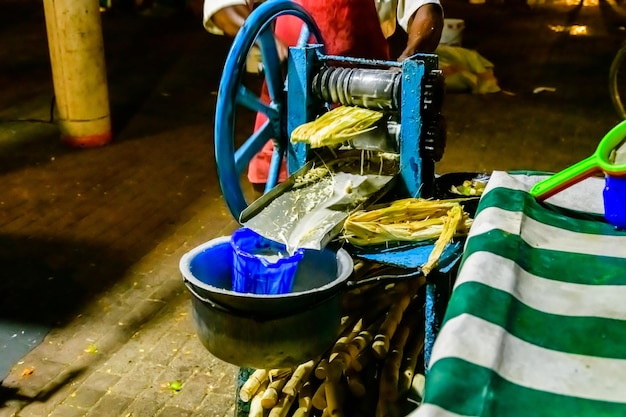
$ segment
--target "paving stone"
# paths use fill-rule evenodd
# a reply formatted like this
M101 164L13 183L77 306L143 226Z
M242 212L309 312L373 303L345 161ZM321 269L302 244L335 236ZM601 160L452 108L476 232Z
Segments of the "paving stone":
M134 397L140 394L146 390L153 387L157 377L163 373L164 367L163 365L145 361L141 361L133 364L119 380L116 384L112 385L109 390L112 394L117 394Z
M151 392L148 394L145 393L134 399L120 415L127 417L154 417L164 405L165 399L159 402L159 397L155 393Z
M82 385L75 391L68 396L66 400L63 401L63 405L68 407L79 408L84 410L96 404L102 397L107 391L105 390L90 387L89 385Z
M132 398L108 393L101 397L100 401L85 414L85 416L90 417L113 416L121 416L124 409L132 402Z
M166 406L166 407L159 411L159 413L154 417L189 417L193 415L194 415L193 412L179 408L175 406Z
M62 404L55 409L48 417L81 417L86 415L87 410L71 405Z
M235 398L234 393L229 394L209 393L200 405L196 410L194 415L201 417L219 417L234 416L235 406Z
M22 407L24 405L18 401L8 401L0 404L0 417L15 417Z
M182 385L182 389L167 404L174 406L190 411L194 411L202 402L210 390L209 388L214 381L212 381L209 375L196 371L186 379Z

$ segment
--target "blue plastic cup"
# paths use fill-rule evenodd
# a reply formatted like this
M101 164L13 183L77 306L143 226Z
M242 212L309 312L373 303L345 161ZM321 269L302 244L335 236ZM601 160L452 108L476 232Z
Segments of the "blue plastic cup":
M608 223L621 229L626 229L626 176L622 177L607 175L605 178L605 187L603 193L605 217Z
M232 234L230 242L233 249L233 273L232 282L234 291L242 293L267 294L282 294L291 292L299 261L304 257L304 249L298 249L292 254L288 253L285 245L266 238L247 228L240 228Z

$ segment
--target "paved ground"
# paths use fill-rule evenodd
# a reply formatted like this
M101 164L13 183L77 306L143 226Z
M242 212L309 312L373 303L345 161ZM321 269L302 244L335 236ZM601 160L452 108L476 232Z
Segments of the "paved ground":
M0 416L168 416L221 416L233 414L236 368L214 358L201 346L192 327L188 298L178 272L179 256L200 243L233 230L236 226L222 200L215 173L212 138L215 94L228 42L203 32L198 17L190 14L140 16L126 13L103 14L115 139L106 147L90 150L66 149L59 141L55 125L48 122L52 92L41 2L8 0L0 23L0 319L52 327L45 340L17 362L0 387ZM607 88L609 64L624 36L622 9L612 3L519 5L492 4L474 5L452 0L444 2L447 17L465 18L464 47L475 49L495 64L495 74L504 92L486 95L448 94L443 108L448 122L448 145L438 172L514 169L559 170L591 154L600 138L618 121L611 107ZM573 25L587 26L587 36L573 36L566 30ZM182 390L174 393L167 384L182 381ZM532 93L537 86L554 88L553 92Z

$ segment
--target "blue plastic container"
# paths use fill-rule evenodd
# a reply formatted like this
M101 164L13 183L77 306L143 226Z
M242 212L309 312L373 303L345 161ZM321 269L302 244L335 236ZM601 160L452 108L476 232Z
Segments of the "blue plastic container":
M304 249L298 249L292 254L288 253L285 245L266 238L247 228L241 228L233 233L230 240L233 251L233 290L237 292L259 294L283 294L291 292L297 268L304 255Z
M610 224L622 229L626 229L626 176L618 177L616 176L606 175L605 180L605 187L603 193L605 217Z

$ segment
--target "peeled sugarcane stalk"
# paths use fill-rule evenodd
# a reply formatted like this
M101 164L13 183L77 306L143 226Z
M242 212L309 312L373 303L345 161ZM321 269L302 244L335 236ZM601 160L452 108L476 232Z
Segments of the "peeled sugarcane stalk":
M327 358L322 358L315 368L314 373L317 379L324 380L328 371L328 366L329 362Z
M405 348L404 356L399 375L398 390L399 395L401 396L407 393L410 389L413 383L418 360L424 348L424 340L425 336L424 331L424 326L416 326L415 330L410 335Z
M361 330L348 344L346 347L349 354L350 354L352 361L356 359L362 351L370 345L374 337L374 332L379 328L381 324L383 319L382 318L370 324L366 329Z
M349 345L356 336L362 331L363 324L363 320L361 317L357 322L352 329L350 333L340 337L336 342L331 351L329 358L332 361L334 355L341 351L344 352L348 352Z
M287 395L282 395L278 402L275 406L271 408L268 417L286 417L296 397Z
M269 409L273 407L278 403L279 399L279 394L282 390L287 381L289 375L285 374L284 376L271 380L268 385L263 395L261 400L261 404L265 409Z
M264 382L268 381L269 375L269 370L265 369L256 369L250 376L246 382L242 386L239 393L241 401L248 402L253 397L259 388Z
M384 401L397 401L398 397L398 392L399 372L404 353L404 348L410 332L409 326L400 326L393 339L393 347L386 357L379 380L379 398Z
M366 395L366 388L360 375L355 369L351 367L346 371L345 375L348 388L355 397L360 398Z
M360 372L364 369L371 363L374 358L374 352L370 349L365 349L358 354L356 358L351 361L351 366L355 371Z
M324 383L325 388L326 406L325 412L331 417L343 417L342 397L341 392L340 382L342 374L345 369L343 367L346 363L334 361L336 365L329 367L329 372ZM344 356L348 356L344 352Z
M411 389L421 398L419 399L423 399L424 395L425 381L425 376L422 374L418 374L414 376L411 386Z
M396 402L382 399L377 403L375 417L401 417L400 415L399 408Z
M301 388L307 381L314 370L317 362L317 360L311 360L298 366L293 373L282 389L283 393L294 396L301 390Z
M407 288L400 298L389 310L374 339L372 348L379 359L383 359L386 355L388 351L390 341L403 317L404 312L417 292L425 283L425 276L420 276L398 284L398 288Z
M310 414L313 407L312 401L312 397L314 393L312 381L308 381L303 384L301 389L298 395L298 408L294 412L293 417L308 417Z
M267 386L268 381L265 381L257 390L256 394L252 398L250 402L249 412L248 417L264 417L265 410L261 403L263 395Z
M319 410L323 410L325 409L327 405L325 389L325 382L322 382L314 394L312 398L312 403L313 407Z
M385 358L388 354L390 342L402 318L403 313L410 303L413 294L406 294L395 304L390 309L377 334L374 338L372 348L379 359Z
M405 310L397 329L392 339L392 348L385 359L379 378L379 396L376 411L376 417L399 417L400 381L400 370L405 356L405 352L409 338L414 333L416 328L423 329L423 326L419 326L420 321L423 301L420 297L416 297ZM417 330L418 334L423 332L423 330Z
M347 355L345 351L347 343L360 332L362 325L362 320L357 320L349 317L346 321L346 328L351 328L350 332L339 337L331 349L328 359L322 359L315 370L315 375L317 378L322 380L326 378L330 364L337 356L342 354ZM343 357L339 359L346 361Z

